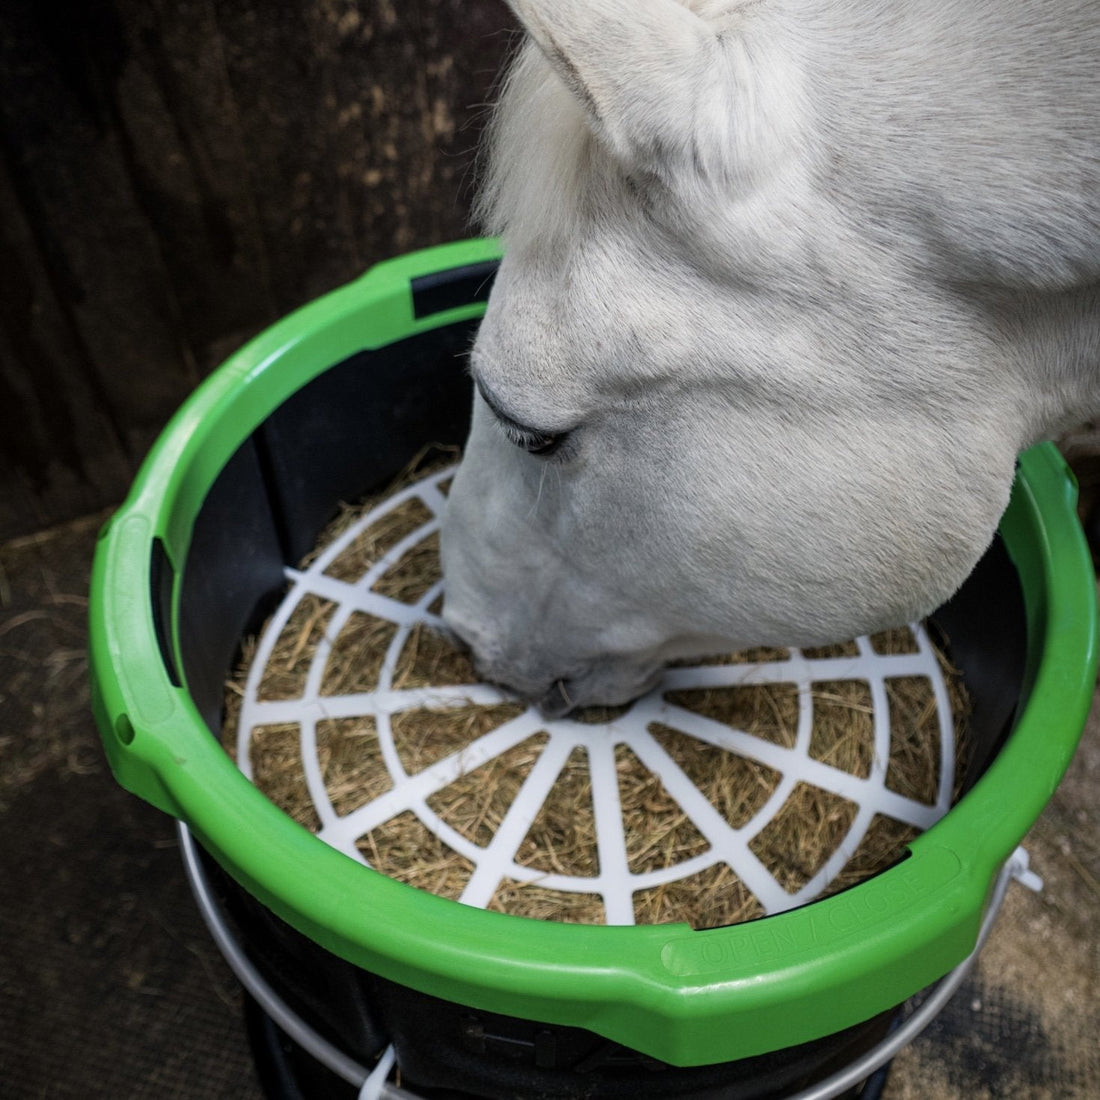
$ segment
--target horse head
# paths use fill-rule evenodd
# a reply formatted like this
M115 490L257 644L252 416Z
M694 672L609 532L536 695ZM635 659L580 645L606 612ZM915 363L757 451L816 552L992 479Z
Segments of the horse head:
M513 0L529 38L513 65L492 125L481 213L508 246L470 359L476 399L467 450L451 489L442 542L447 623L473 650L480 672L559 714L579 704L624 702L650 687L666 661L744 645L822 644L919 618L950 597L988 546L1007 501L1018 450L1066 419L1080 393L1040 399L1051 388L1031 370L1056 327L1067 346L1096 337L1095 318L1081 321L1080 239L1059 247L1045 225L1049 260L1027 247L1027 196L1016 195L1020 237L990 257L985 217L1003 200L976 181L970 195L924 196L924 179L971 169L970 161L926 165L918 140L899 148L895 131L920 110L921 62L906 70L899 42L812 13L836 8L852 19L860 5L772 5L694 0ZM848 71L877 48L896 94L890 108L864 102L874 70Z

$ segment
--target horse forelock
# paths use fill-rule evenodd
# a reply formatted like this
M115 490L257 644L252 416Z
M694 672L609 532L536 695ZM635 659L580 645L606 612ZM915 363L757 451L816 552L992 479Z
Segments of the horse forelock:
M482 231L504 238L510 254L529 252L533 245L543 257L561 256L585 240L643 241L652 249L656 237L685 246L703 263L701 253L714 254L716 270L725 271L732 253L745 263L753 244L733 237L740 227L754 237L785 235L784 209L805 192L809 143L796 139L804 130L801 79L784 38L762 24L723 42L723 63L699 80L673 132L683 139L672 140L655 120L651 132L635 118L637 145L625 153L596 128L575 88L569 87L533 40L525 38L507 70L480 149L474 219ZM741 227L728 220L732 208L740 209ZM651 77L657 84L668 75L657 71ZM706 9L710 0L686 5Z
M579 103L558 77L537 47L529 41L524 43L509 67L484 139L479 187L474 212L479 225L488 233L505 237L510 248L521 248L526 241L538 240L542 247L574 238L593 176L608 166L608 156L598 145Z

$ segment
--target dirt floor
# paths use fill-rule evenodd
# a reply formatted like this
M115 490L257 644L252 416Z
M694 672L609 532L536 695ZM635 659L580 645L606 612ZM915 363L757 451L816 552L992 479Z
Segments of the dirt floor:
M0 547L0 921L0 1093L9 1098L259 1098L241 1021L239 991L201 924L182 876L171 821L119 789L108 772L89 712L84 627L89 566L100 517ZM1100 820L1095 793L1100 782L1100 704L1095 707L1074 765L1027 841L1033 867L1046 882L1038 896L1015 885L976 972L927 1033L897 1059L886 1100L1086 1099L1100 1096L1099 930L1095 916L1100 898Z

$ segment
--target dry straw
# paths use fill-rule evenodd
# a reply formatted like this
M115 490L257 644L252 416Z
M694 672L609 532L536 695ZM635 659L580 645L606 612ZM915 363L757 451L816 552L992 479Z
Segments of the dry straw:
M786 891L793 893L809 882L844 839L859 807L840 796L802 782L749 846ZM662 783L626 746L618 745L616 763L629 869L636 873L669 868L705 851L708 843ZM598 870L596 821L584 748L572 754L520 845L515 862L547 874L591 876ZM931 683L921 676L886 679L892 738L885 785L906 798L934 805L940 781L940 730ZM781 775L762 764L654 723L648 730L732 827L746 825L774 792ZM473 844L488 845L547 741L538 733L428 798L429 809ZM459 898L474 868L441 840L408 810L360 837L357 847L371 866L401 881L450 898ZM699 873L633 895L637 923L686 921L697 927L719 926L763 916L763 908L728 866L718 863ZM327 793L337 814L346 814L385 793L391 784L371 717L320 721L316 744ZM857 679L814 683L811 757L861 778L870 775L874 757L872 697L868 684ZM520 703L407 711L392 718L393 737L403 766L410 776L464 747L524 711ZM793 746L798 718L797 687L782 683L666 693L668 701L779 745ZM316 832L320 823L305 783L297 723L254 727L249 744L254 783L289 816ZM314 652L327 630L334 606L316 596L306 596L288 620L261 677L259 699L294 699L301 695ZM377 685L383 656L394 636L395 624L357 612L334 639L322 683L322 696L368 691ZM475 682L469 659L423 625L413 630L397 664L392 686L399 689ZM536 882L502 882L489 908L546 919L602 924L605 918L600 895L548 890ZM386 552L429 517L415 497L368 528L325 571L341 580L355 581ZM828 892L849 887L897 862L918 830L880 815ZM428 538L384 574L373 590L407 603L418 601L439 578L438 545ZM319 539L317 553L387 496L431 470L420 460L384 493L342 512ZM239 705L256 645L248 643L237 673L227 686L223 744L235 753ZM967 704L959 676L942 659L961 755ZM873 649L884 654L912 652L916 641L906 628L873 637ZM714 659L722 663L782 659L785 651L753 651ZM808 657L845 656L855 649L850 645L803 652ZM606 722L608 712L594 707L573 716L581 721Z

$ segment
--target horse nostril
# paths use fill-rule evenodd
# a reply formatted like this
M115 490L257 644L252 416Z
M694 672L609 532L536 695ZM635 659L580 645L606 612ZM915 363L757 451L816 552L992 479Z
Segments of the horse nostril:
M567 691L566 681L560 679L555 681L549 690L535 705L542 716L550 720L561 718L567 715L575 706Z

